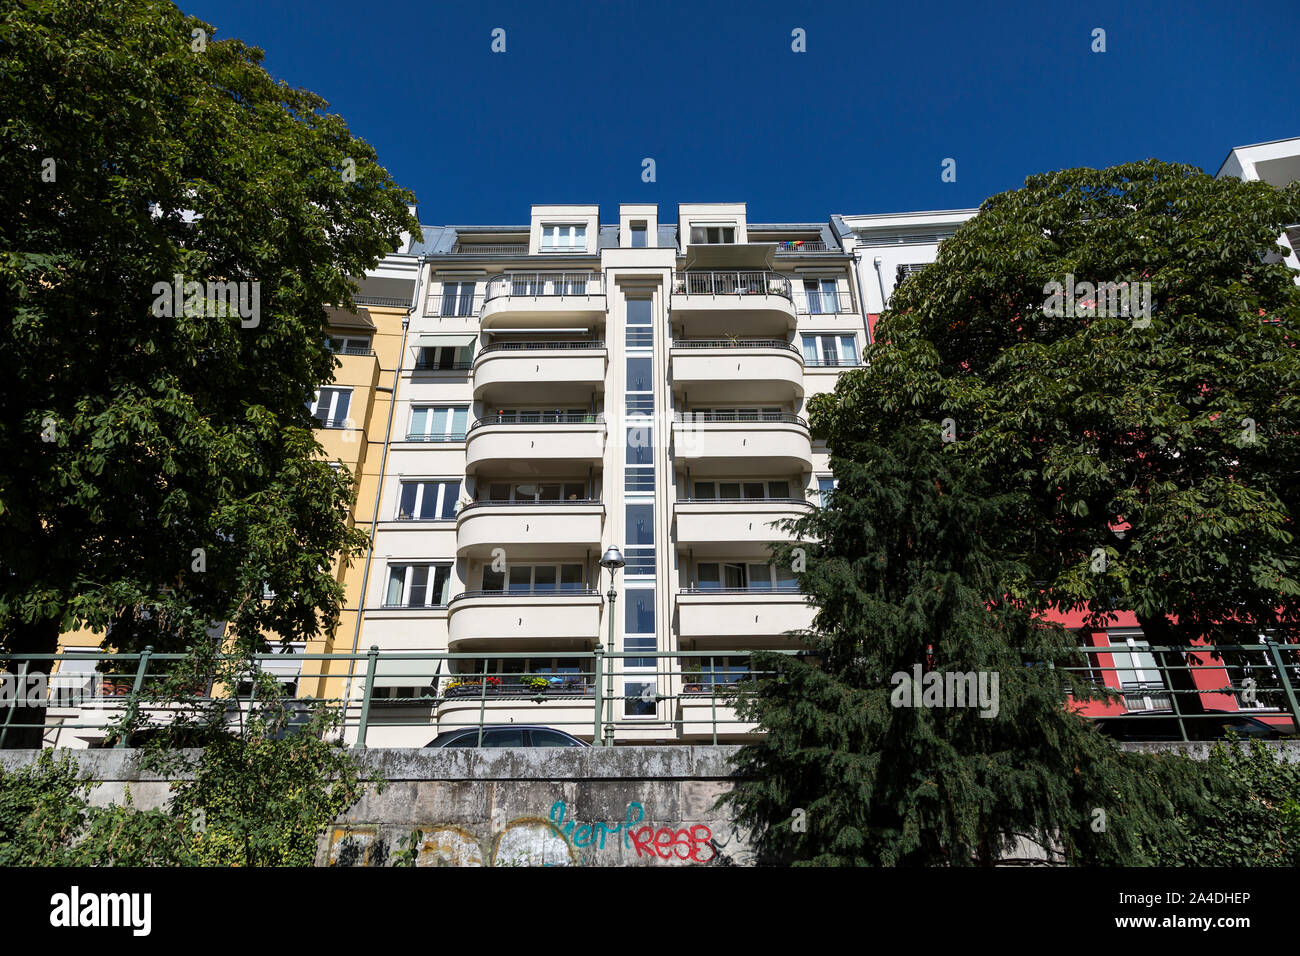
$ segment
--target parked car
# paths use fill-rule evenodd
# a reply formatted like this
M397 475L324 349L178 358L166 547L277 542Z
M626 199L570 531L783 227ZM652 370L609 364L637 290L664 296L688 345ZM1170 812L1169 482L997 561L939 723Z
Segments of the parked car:
M505 725L487 725L483 727L481 746L487 748L523 747L590 747L588 743L562 731L542 726L509 724ZM466 747L480 747L478 727L470 727L443 732L433 739L425 748Z
M1186 716L1184 722L1189 740L1215 740L1224 738L1229 730L1246 739L1281 739L1293 734L1293 728L1286 726L1275 726L1241 713L1221 711L1207 711L1207 716ZM1119 718L1103 718L1096 721L1096 725L1101 732L1115 739L1125 741L1182 741L1177 718L1167 713L1148 715L1142 714Z

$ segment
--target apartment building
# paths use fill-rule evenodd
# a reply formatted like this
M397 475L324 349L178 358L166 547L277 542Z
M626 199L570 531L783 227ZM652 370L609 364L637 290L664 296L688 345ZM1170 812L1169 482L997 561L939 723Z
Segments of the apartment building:
M605 715L618 743L676 741L714 735L715 689L742 675L746 663L728 652L793 646L785 633L809 625L812 613L790 570L771 562L769 546L787 536L772 523L804 514L832 484L825 450L812 441L803 411L808 397L832 388L839 373L859 365L868 332L847 229L836 216L824 223L750 224L744 203L679 205L675 223L661 223L657 205L623 204L617 223L602 223L597 205L536 205L524 225L424 228L424 239L392 257L402 274L366 276L359 304L399 298L403 282L413 309L401 331L398 360L369 359L393 373L388 441L376 459L377 414L367 414L363 481L377 484L373 514L363 486L357 520L374 529L370 555L344 573L350 606L330 648L347 653L381 650L373 675L364 661L318 688L322 696L355 698L367 683L374 699L367 740L377 746L420 746L442 729L469 723L544 723L590 739L598 732L591 654L600 647L614 676ZM391 656L424 652L479 655L447 662L433 675L428 661ZM317 418L341 432L335 397L323 388ZM511 681L545 674L552 689L542 700ZM615 547L625 563L612 573L599 563ZM651 654L707 651L708 657L681 660ZM473 673L496 676L489 696ZM364 334L342 348L367 351ZM731 719L722 739L746 729ZM388 312L382 322L399 339Z

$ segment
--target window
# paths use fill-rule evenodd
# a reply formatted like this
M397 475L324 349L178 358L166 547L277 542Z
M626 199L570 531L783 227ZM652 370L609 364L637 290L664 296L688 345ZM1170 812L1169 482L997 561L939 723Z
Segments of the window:
M640 299L628 299L627 304L627 317L626 344L628 348L650 348L653 344L653 330L652 326L653 308L653 301L647 297Z
M347 420L352 390L349 388L325 387L318 390L314 401L308 404L311 416L315 419L320 427L331 428L344 428Z
M447 605L451 573L451 564L397 564L389 566L388 586L384 604L387 607L439 607Z
M627 391L636 392L649 392L653 390L651 357L644 357L628 356L627 361Z
M802 337L803 353L805 364L811 366L855 366L859 362L855 335L805 334Z
M556 224L554 225L543 225L541 247L542 251L586 251L586 224Z
M790 567L764 563L742 563L711 562L697 564L697 589L720 589L762 591L776 590L781 591L797 590L797 579Z
M656 684L648 681L629 681L624 683L624 717L652 717L656 715Z
M543 565L512 565L505 572L493 570L490 565L484 570L482 591L535 592L578 591L584 590L583 579L583 566L579 564L547 564Z
M1147 642L1138 636L1109 632L1107 639L1112 651L1114 673L1118 680L1127 711L1171 710L1170 698L1156 662Z
M838 486L838 480L830 476L820 476L818 479L818 489L820 506L824 508L829 505L831 492Z
M645 248L647 245L647 223L643 221L641 222L630 222L630 229L631 247L636 248Z
M331 336L326 339L326 346L332 351L339 354L368 354L370 350L370 339L366 337L353 337L349 336L339 337Z
M487 487L489 501L526 503L540 503L556 501L578 501L587 500L585 483L581 481L526 482L522 483L492 482Z
M420 354L415 367L421 370L438 370L469 369L471 362L471 347L454 347L438 346L420 348Z
M833 314L839 311L839 299L836 279L804 279L804 289L808 307L807 311L811 314Z
M698 481L694 483L694 500L705 500L774 499L790 499L790 483L786 481L710 481Z
M455 517L460 492L461 482L458 480L441 482L402 482L398 516L398 520L447 520Z
M735 228L731 225L691 225L691 244L704 244L735 243Z
M475 281L444 281L443 285L440 315L445 316L472 316L474 312L474 297L476 285Z
M720 656L689 658L684 659L684 682L687 686L686 692L709 692L716 688L732 687L740 681L748 679L750 675L748 656Z
M425 441L460 441L465 439L468 414L468 408L464 406L414 406L412 412L412 422L407 436L408 440Z

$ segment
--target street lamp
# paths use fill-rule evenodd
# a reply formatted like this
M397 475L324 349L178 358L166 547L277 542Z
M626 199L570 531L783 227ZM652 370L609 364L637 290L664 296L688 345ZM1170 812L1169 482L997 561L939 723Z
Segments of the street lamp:
M620 550L615 546L611 546L601 558L600 565L610 571L610 587L607 593L609 624L609 653L612 654L615 648L614 633L614 621L616 596L615 583L616 572L625 566L626 562ZM614 746L614 727L613 704L614 686L613 657L606 657L606 718L603 742L605 746Z

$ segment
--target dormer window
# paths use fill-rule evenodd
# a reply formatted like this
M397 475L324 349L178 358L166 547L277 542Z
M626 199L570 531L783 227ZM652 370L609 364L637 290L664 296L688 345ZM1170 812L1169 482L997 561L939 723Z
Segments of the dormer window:
M735 242L735 227L731 225L692 225L691 230L691 244L695 245L706 244L731 244Z
M587 251L586 224L554 224L542 226L541 247L542 252L559 251Z

